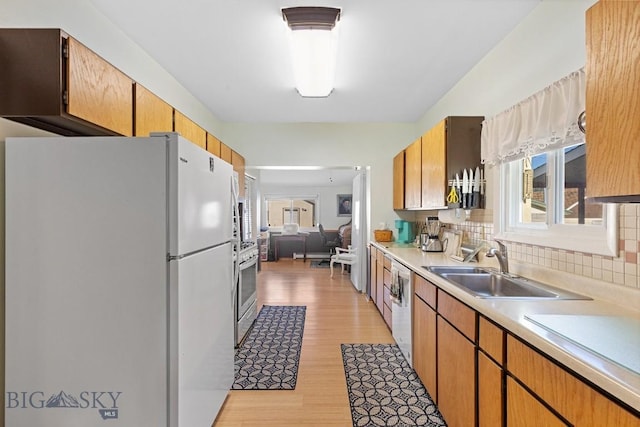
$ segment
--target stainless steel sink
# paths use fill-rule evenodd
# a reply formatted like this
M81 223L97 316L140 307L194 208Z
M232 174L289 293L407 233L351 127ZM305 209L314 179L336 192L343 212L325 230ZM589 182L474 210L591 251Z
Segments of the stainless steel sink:
M489 273L492 271L485 268L470 266L434 266L428 267L424 266L423 268L425 268L430 271L439 275L444 274L480 274Z
M444 266L440 267L423 267L436 274L478 298L537 299L587 299L591 298L560 289L528 279L521 277L503 274L479 267L461 266Z

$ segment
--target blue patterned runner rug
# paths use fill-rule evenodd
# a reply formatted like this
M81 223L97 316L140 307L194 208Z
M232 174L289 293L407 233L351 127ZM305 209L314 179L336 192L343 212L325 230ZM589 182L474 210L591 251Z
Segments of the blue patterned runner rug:
M235 380L232 386L233 390L295 390L305 320L306 306L263 306L246 338L236 352L235 359Z
M353 422L353 426L446 426L444 419L415 372L409 365L396 344L342 344L341 347Z

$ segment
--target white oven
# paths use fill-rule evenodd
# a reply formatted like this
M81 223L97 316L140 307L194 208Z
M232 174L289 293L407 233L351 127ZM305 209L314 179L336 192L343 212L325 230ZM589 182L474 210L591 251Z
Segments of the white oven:
M238 266L239 271L237 283L234 308L235 318L235 344L238 345L243 339L256 317L257 313L257 264L259 252L257 245L253 242L244 242L238 255L239 259Z

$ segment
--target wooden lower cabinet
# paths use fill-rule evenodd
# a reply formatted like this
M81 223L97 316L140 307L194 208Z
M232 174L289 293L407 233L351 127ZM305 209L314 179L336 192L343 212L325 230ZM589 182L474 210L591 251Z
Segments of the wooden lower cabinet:
M380 313L383 314L384 300L384 267L383 260L384 256L382 251L378 250L377 252L376 265L376 305Z
M547 408L514 380L512 377L507 377L507 427L566 427L568 425Z
M383 306L383 316L387 324L390 329L392 328L392 310L393 304L390 297L391 291L392 277L390 269L390 261L386 256L383 265L383 287L384 285L383 294L384 303ZM386 267L389 265L389 268Z
M437 404L449 427L464 427L475 426L476 402L476 348L474 343L470 341L462 334L452 326L443 317L437 315Z
M412 338L413 344L413 367L435 403L437 401L436 362L437 353L436 352L436 311L431 307L416 293L413 294L413 334Z
M507 369L511 376L516 378L557 413L567 420L570 425L590 427L608 426L623 427L638 427L640 423L640 415L632 413L604 395L562 367L511 335L507 335ZM524 404L517 401L521 394L508 394L507 399L508 414L510 407L512 412ZM508 419L512 419L515 415L508 415ZM513 424L517 425L535 425L533 424Z
M377 264L376 258L377 250L374 246L370 246L369 259L369 281L370 297L375 305L377 301Z
M503 381L503 372L502 368L481 351L478 351L478 427L499 427L504 426L503 417L503 404L504 400Z
M503 366L504 362L504 344L505 334L504 330L480 314L478 321L478 376L477 380L478 394L478 427L499 427L504 426L505 397L504 374Z

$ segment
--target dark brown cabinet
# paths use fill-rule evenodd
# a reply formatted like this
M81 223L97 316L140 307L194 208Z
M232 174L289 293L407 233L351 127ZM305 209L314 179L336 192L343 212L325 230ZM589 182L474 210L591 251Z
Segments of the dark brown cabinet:
M0 53L3 65L0 69L0 86L4 91L0 98L0 116L62 135L133 135L133 81L120 71L60 29L0 29Z

